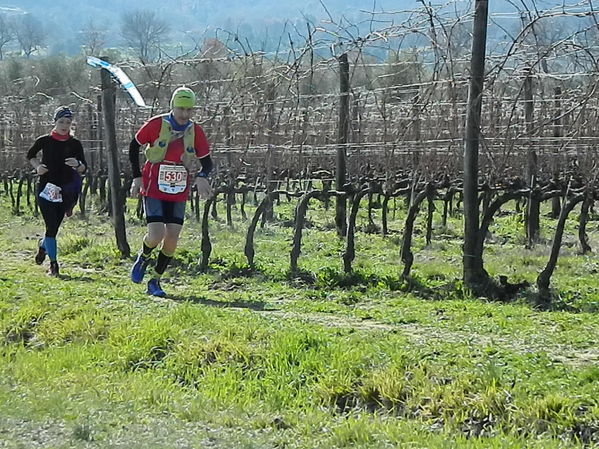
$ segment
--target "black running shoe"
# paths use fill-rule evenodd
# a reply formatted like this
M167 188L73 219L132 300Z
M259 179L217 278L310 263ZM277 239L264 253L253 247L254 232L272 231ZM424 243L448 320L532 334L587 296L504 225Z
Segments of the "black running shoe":
M42 240L40 240L38 246L38 250L35 256L35 263L39 265L40 265L44 262L46 255L46 251L43 247L42 244Z
M59 277L59 266L57 261L51 261L50 263L50 267L48 271L48 275L55 277Z

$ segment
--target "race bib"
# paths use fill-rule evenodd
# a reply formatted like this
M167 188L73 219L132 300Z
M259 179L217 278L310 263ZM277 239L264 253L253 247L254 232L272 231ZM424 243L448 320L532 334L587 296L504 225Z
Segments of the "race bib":
M49 182L47 182L44 189L40 192L39 196L42 198L47 200L51 202L62 202L61 187Z
M177 194L185 191L187 187L188 175L186 168L181 165L175 165L161 164L159 169L158 186L159 191L169 194Z

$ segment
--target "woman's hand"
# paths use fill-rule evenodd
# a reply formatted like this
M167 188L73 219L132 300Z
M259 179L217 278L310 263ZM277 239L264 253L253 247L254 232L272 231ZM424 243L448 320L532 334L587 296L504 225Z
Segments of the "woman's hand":
M49 170L45 164L38 164L36 168L36 171L38 175L43 175L49 172Z
M78 168L81 164L77 159L73 157L70 157L65 159L65 165L66 165L72 168Z
M78 173L82 173L86 170L86 166L80 161L75 158L71 157L65 159L65 165L75 169Z

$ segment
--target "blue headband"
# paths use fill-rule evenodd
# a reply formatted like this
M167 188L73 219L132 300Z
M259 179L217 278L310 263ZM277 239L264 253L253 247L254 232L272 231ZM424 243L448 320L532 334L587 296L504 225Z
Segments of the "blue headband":
M66 118L70 118L74 117L72 112L69 108L65 106L60 106L62 107L57 108L54 113L54 121L56 121L61 118L66 117Z

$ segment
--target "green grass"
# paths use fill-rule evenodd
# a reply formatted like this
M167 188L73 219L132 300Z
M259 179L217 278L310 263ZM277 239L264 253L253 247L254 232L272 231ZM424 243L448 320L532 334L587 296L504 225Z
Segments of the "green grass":
M578 256L574 247L566 247L552 282L557 300L552 311L536 311L530 290L506 304L473 298L461 285L460 219L452 217L445 230L436 225L433 243L425 248L423 234L424 216L419 217L414 244L414 279L411 287L400 281L399 240L405 208L397 208L390 238L357 232L355 273L344 275L340 256L344 248L331 226L333 217L316 202L307 215L312 226L305 231L299 263L304 276L289 279L289 251L293 229L279 224L269 224L256 235L256 271L251 273L242 254L246 227L236 211L233 231L224 225L224 210L211 226L213 252L208 273L199 272L200 227L189 217L177 255L164 283L168 299L151 298L127 278L131 260L120 260L108 221L93 214L87 220L67 219L58 240L63 278L50 278L32 260L42 221L28 215L0 217L0 249L4 255L0 284L0 440L7 448L36 447L61 448L84 447L351 448L581 448L599 445L599 343L597 262L593 256ZM533 282L548 257L548 246L523 250L522 223L511 214L496 219L484 256L489 273ZM144 230L137 219L128 217L128 237L135 251ZM274 209L284 220L292 217L293 203L282 202ZM568 222L568 241L574 240L576 221ZM544 234L549 234L554 222L544 218ZM599 244L598 236L591 233L591 246ZM368 223L361 211L360 227Z

